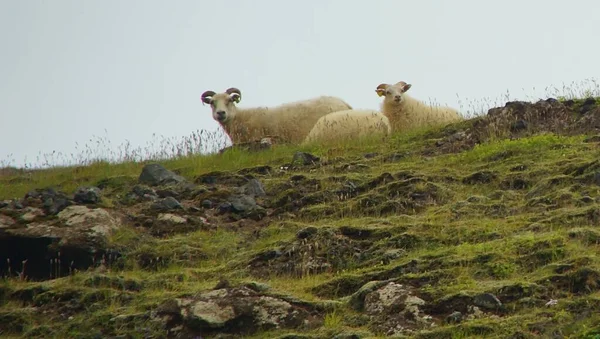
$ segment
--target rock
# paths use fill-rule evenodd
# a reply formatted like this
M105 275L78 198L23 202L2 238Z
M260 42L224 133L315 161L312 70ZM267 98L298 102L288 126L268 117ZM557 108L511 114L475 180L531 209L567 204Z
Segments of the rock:
M15 220L8 216L0 214L0 229L7 228L11 227L12 226L16 224Z
M256 220L260 220L266 215L266 211L260 206L258 206L253 196L241 194L233 195L228 198L227 201L219 206L219 214L231 213L235 216L242 218L250 218Z
M382 286L386 285L389 281L370 281L361 287L358 291L351 295L349 302L350 306L357 311L363 311L365 304L365 297L370 293L371 293Z
M241 334L252 334L258 330L281 329L291 329L303 326L313 320L306 303L299 305L279 297L271 296L246 287L239 287L235 288L224 288L202 292L192 297L186 297L169 300L160 305L154 313L154 317L164 322L172 335L174 331L182 330L186 336L207 335L214 333Z
M76 203L85 204L95 204L100 202L101 198L101 190L97 187L79 187L76 191L73 199Z
M44 212L41 209L33 207L28 207L24 208L24 210L25 214L21 215L20 219L25 222L31 222L37 218L40 217L44 216Z
M168 211L180 209L183 209L183 207L175 198L171 197L167 197L167 198L162 199L152 204L150 208L153 210L158 211Z
M162 236L176 234L186 233L195 231L209 225L206 219L202 217L180 216L169 213L160 213L155 220L150 223L145 225L150 228L150 233L154 236Z
M298 231L297 235L295 236L299 239L305 239L310 237L318 232L318 230L317 228L313 226L309 226Z
M502 306L502 304L498 298L494 295L489 293L484 293L482 294L476 295L473 297L473 301L474 305L478 306L485 309L489 309L491 310L496 309Z
M527 121L523 120L518 120L512 124L511 127L511 131L515 132L527 129L528 125Z
M413 294L413 288L392 282L390 282L366 294L364 300L364 312L370 316L372 320L371 326L374 331L381 332L391 335L407 334L419 329L431 327L434 325L431 316L425 314L421 308L425 305L425 301L417 296Z
M159 198L163 198L172 197L177 199L180 195L180 194L173 189L160 189L156 190L156 193Z
M489 171L480 171L482 172L477 172L471 175L464 178L463 181L464 184L484 184L489 183L496 179L497 175L493 172Z
M248 183L245 184L242 188L242 192L247 195L255 197L261 197L266 195L266 193L263 186L261 182L256 179L250 179Z
M231 204L233 212L240 213L244 213L252 210L256 208L257 206L256 202L252 196L246 195L238 195L230 197L229 201Z
M404 153L397 153L397 152L385 156L383 159L384 162L397 162L406 158L408 154Z
M154 198L158 196L155 190L145 185L137 185L133 187L131 192L139 197L144 198L149 196Z
M72 203L67 196L63 193L56 190L52 188L48 188L44 189L36 189L27 193L24 198L24 205L29 206L38 207L43 209L46 215L55 215L64 209L68 206L72 205Z
M464 317L462 313L457 311L455 311L449 315L445 318L445 323L450 324L456 324L462 322L462 321Z
M138 180L138 182L142 184L146 184L150 186L157 186L161 185L181 183L186 181L186 179L167 169L161 165L156 163L152 163L147 165L143 168Z
M297 151L294 155L291 164L293 166L302 166L313 165L319 162L320 158L309 153Z
M158 221L164 221L171 222L175 224L179 224L186 223L187 221L187 219L173 214L167 214L169 213L165 214L159 214L157 218Z
M114 231L120 227L120 220L102 208L92 209L79 205L74 205L67 207L57 214L57 218L28 224L26 228L20 227L16 224L1 229L0 236L0 257L10 259L10 268L13 273L21 270L21 261L27 259L26 275L29 279L42 280L56 277L58 271L64 276L73 269L84 270L100 262L103 256L113 253L107 248L107 239ZM55 263L61 267L49 270L49 260L60 258L60 262ZM0 275L5 274L9 267L7 262L3 261L0 264ZM119 253L114 253L115 257Z
M211 200L208 200L206 199L202 201L201 206L206 209L211 209L213 206L213 204Z
M597 105L596 99L593 97L588 97L582 104L579 111L581 114L585 114L594 109Z
M4 208L10 205L10 201L0 201L0 209Z

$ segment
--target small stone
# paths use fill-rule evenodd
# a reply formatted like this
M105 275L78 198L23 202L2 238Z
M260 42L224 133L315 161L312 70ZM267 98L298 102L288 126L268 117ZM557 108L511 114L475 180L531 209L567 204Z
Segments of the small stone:
M187 219L183 217L172 214L166 213L164 214L159 214L157 218L157 220L161 221L165 221L170 222L177 224L182 224L187 222Z
M143 168L138 180L142 184L146 184L150 186L164 185L169 184L180 183L186 181L184 178L167 169L163 166L157 163L153 163L147 165Z
M308 238L313 235L317 233L318 229L317 228L313 226L309 226L298 231L297 235L295 236L299 239L304 239Z
M445 318L445 322L448 324L456 324L462 322L463 318L463 314L461 312L455 311L449 315Z
M31 222L37 218L42 216L45 214L44 213L41 209L32 207L26 207L25 209L25 213L20 217L23 221L27 222Z
M0 214L0 229L5 228L11 227L11 226L15 225L16 221L11 218L7 216L3 215Z
M496 309L502 306L502 304L500 300L494 295L489 293L485 293L477 295L476 295L473 300L474 304L477 306L487 309Z
M224 214L230 212L232 209L232 204L229 202L225 202L221 204L220 204L218 208L218 213L220 214Z
M76 203L87 204L95 204L101 201L101 190L97 187L79 187L75 193L73 199Z
M211 200L206 199L202 201L201 206L206 209L211 209L213 206L213 204Z
M302 166L311 165L320 162L320 158L309 153L297 151L294 155L291 164L294 165L304 165Z
M528 125L528 123L524 120L519 120L512 124L511 129L514 132L523 130L527 129Z
M266 193L263 186L260 181L256 179L252 179L242 187L242 191L246 194L252 196L258 197L267 195L266 194Z
M152 204L151 208L154 210L161 211L165 211L179 209L183 209L183 207L175 198L171 197L166 198L158 201L153 204Z

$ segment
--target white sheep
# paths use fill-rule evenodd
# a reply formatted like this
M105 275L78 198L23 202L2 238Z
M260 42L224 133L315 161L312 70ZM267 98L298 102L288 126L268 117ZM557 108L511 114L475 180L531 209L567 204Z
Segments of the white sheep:
M384 95L384 99L381 105L381 110L388 118L392 126L394 132L406 130L419 127L428 127L442 125L462 120L462 117L457 110L446 106L436 106L428 105L406 94L412 85L402 81L393 85L382 83L376 88L376 92L380 97Z
M236 88L229 88L223 93L216 93L212 91L206 91L200 96L203 102L211 105L213 118L222 126L231 139L234 145L242 143L256 141L266 137L276 137L283 142L296 144L301 143L319 118L329 113L342 110L353 109L350 105L338 98L330 96L321 96L316 98L293 102L273 107L239 108L235 105L241 101L241 91Z
M392 131L390 123L387 117L379 111L363 109L353 109L330 113L318 119L303 143L323 142L355 140L368 136L372 136L379 135L383 137L390 135Z

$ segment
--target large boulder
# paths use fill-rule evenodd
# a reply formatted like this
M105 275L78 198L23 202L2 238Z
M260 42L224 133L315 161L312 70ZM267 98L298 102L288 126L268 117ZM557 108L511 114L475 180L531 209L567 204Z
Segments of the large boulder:
M299 328L315 322L317 318L307 305L283 299L282 297L272 296L256 290L243 286L232 288L223 288L202 292L195 296L172 299L161 304L154 313L154 317L161 320L172 335L203 336L213 333L250 334L260 330L287 328Z
M100 208L91 209L85 206L73 205L63 209L53 218L38 221L34 218L29 224L20 223L9 217L3 215L0 220L0 275L24 271L23 276L36 280L47 279L65 275L74 269L82 270L108 260L107 255L113 253L107 249L107 237L121 225L120 219L104 209ZM22 210L25 215L31 211Z

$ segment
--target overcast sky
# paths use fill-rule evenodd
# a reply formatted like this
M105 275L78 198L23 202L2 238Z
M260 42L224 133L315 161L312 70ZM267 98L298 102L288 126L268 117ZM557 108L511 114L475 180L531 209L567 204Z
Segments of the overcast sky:
M161 1L153 0L0 0L0 160L12 158L18 166L25 160L34 164L39 153L74 152L76 141L82 147L93 135L107 137L114 147L128 139L133 146L142 146L153 140L153 133L167 137L184 137L199 129L214 131L220 128L212 119L209 106L202 106L199 95L206 90L222 91L229 87L239 87L243 95L240 106L271 105L327 94L341 97L355 108L379 108L380 98L373 92L378 84L403 80L412 84L412 96L459 107L459 97L463 101L496 98L508 92L514 97L544 95L544 88L600 76L597 20L593 13L600 13L600 0L558 0L442 0L420 1L382 0L230 0L216 1L194 0Z

